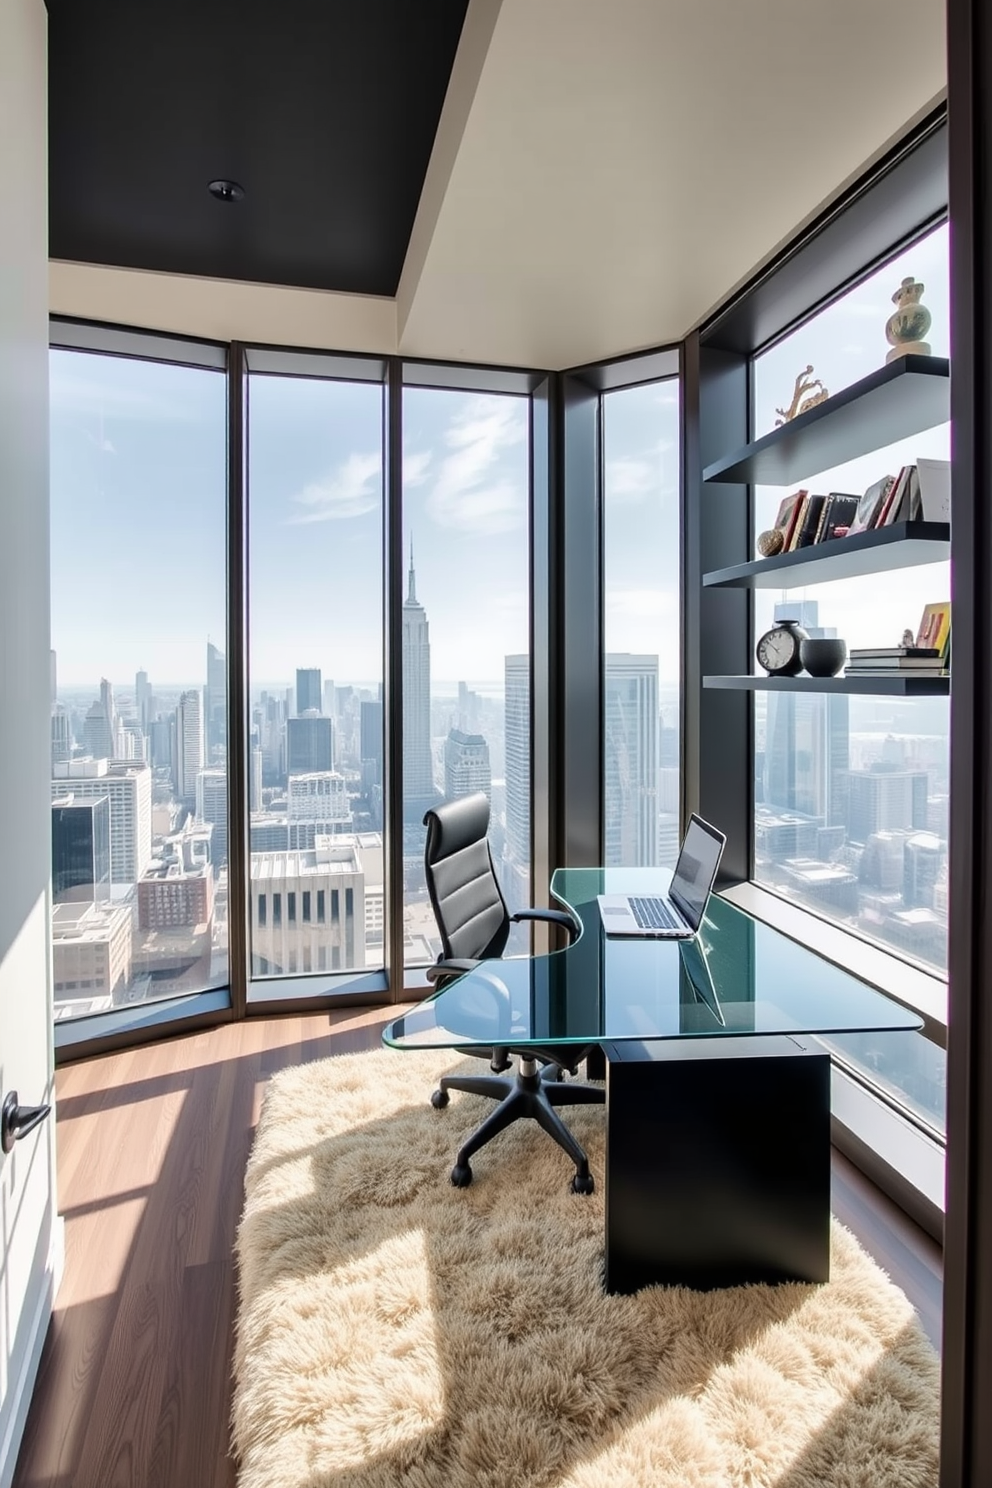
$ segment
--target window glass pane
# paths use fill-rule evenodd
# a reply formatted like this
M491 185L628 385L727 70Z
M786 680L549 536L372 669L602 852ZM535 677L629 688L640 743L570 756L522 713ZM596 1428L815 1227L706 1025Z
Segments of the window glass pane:
M382 387L374 384L255 374L249 378L249 538L250 860L253 902L262 891L272 894L272 912L267 926L256 913L251 929L253 976L278 976L306 970L378 968L383 965L382 728ZM344 923L324 913L326 886L348 886L350 909ZM314 893L318 896L315 920L308 910ZM265 986L256 986L251 995L265 997Z
M521 397L411 388L404 390L403 525L409 564L403 618L404 924L406 965L422 966L436 959L441 947L423 876L424 812L432 804L483 789L491 802L489 841L498 876L511 911L531 905L529 642L529 400ZM529 930L513 926L507 954L529 949Z
M605 666L604 671L604 766L605 860L608 865L675 865L680 838L679 731L680 643L679 519L679 409L677 380L610 392L603 397Z
M56 1020L222 986L227 980L226 757L226 382L221 372L72 351L51 351L51 447L53 972Z
M948 894L949 709L947 699L760 692L755 693L755 879L830 919L938 972L946 969ZM883 364L888 347L884 332L892 292L907 275L927 285L923 301L934 313L927 337L934 354L948 355L948 234L942 226L754 362L756 433L772 426L775 404L787 405L795 372L810 362L833 393ZM907 630L916 638L926 604L950 599L949 564L942 562L802 588L755 591L755 641L780 617L794 615L811 634L841 637L850 649L899 647ZM950 459L950 424L944 424L807 480L809 492L860 495L877 480L923 458ZM773 527L785 490L757 486L755 500L758 529Z

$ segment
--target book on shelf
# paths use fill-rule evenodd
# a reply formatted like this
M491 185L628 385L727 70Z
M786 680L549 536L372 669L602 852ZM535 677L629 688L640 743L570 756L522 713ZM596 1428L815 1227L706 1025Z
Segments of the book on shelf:
M940 653L941 659L946 661L949 650L950 640L951 610L950 601L931 603L925 605L916 637L916 646L934 647Z
M902 645L893 647L859 648L850 648L849 657L853 660L864 660L880 658L920 658L939 659L940 653L936 647L920 647L913 645Z
M924 521L941 522L950 522L951 480L950 464L948 460L921 458L917 459L919 514Z
M853 534L869 530L874 526L886 497L890 494L895 478L889 474L870 485L859 501L855 516L849 526L849 534Z
M803 491L792 522L790 532L784 551L797 551L799 534L805 520L810 498L808 491Z
M927 657L879 657L859 659L850 657L845 668L848 673L865 671L876 672L902 671L932 674L941 674L945 665L940 657Z
M815 543L821 514L826 500L826 496L811 494L805 498L801 515L797 522L797 528L794 546L796 550L811 546Z
M873 525L874 528L881 528L902 519L900 514L904 509L908 510L908 495L913 467L905 464L900 470L890 490L884 499Z
M808 493L804 488L782 499L775 521L774 526L782 532L783 537L782 552L788 551L791 538L802 500Z
M849 528L857 511L860 499L858 496L833 491L827 496L822 513L816 540L818 543L834 539L837 527Z

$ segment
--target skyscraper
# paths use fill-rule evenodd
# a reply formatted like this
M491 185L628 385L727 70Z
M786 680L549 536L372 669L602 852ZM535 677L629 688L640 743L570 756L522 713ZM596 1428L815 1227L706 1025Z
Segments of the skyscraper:
M298 716L311 711L322 712L322 695L321 672L319 668L298 669L296 673L296 712Z
M152 857L152 772L148 765L136 762L115 762L110 764L104 759L83 758L70 760L53 766L52 797L56 799L71 793L76 802L107 796L110 802L110 833L111 879L115 886L137 882Z
M331 719L324 717L317 711L311 710L302 716L289 719L286 726L287 748L287 775L329 771L333 769L333 724Z
M204 762L203 741L203 726L201 696L198 690L191 689L181 694L176 713L176 744L173 752L176 795L192 812L196 810L196 781Z
M213 825L211 841L211 861L216 869L227 861L227 774L224 768L209 767L198 772L196 783L196 817Z
M874 833L895 830L927 831L928 778L926 772L899 770L877 761L868 770L848 772L848 836L852 842L865 844Z
M225 757L227 745L227 678L225 656L218 648L208 641L207 646L207 680L205 692L205 713L206 761L211 764Z
M506 655L504 665L505 728L505 833L504 862L519 890L517 908L525 907L530 901L531 828L530 791L531 768L530 691L530 663L528 654ZM509 893L511 876L505 873L506 886Z
M81 902L92 903L109 899L111 884L111 804L108 794L77 800L71 792L52 800L52 894L54 902Z
M445 742L444 755L444 769L445 799L452 800L465 796L482 789L491 802L492 794L492 779L488 744L482 734L468 734L459 729L451 729Z
M135 703L142 730L147 734L152 720L152 693L147 672L139 669L135 677Z
M100 683L100 698L93 703L87 712L84 727L84 738L86 750L94 759L114 759L120 757L119 738L120 726L111 683L104 677Z
M363 779L379 785L382 780L383 731L383 705L380 699L362 700L360 707L360 763L363 768ZM374 767L366 772L364 768L367 765Z
M431 742L429 626L425 610L416 598L412 538L411 540L408 594L403 607L402 626L403 752L404 815L410 820L418 821L427 805L435 800Z
M657 864L658 844L658 810L657 799L659 715L658 704L658 656L611 653L605 657L604 699L605 863L650 866Z
M841 694L802 694L790 692L772 692L768 695L763 784L763 800L769 807L815 818L825 826L846 825L850 758L849 697Z
M64 705L56 704L53 710L51 718L51 756L53 765L67 760L71 757L72 749L70 722L68 712Z

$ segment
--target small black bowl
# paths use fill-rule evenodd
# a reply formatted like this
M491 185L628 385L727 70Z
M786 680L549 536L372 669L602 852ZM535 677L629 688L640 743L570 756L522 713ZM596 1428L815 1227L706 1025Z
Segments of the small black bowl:
M800 644L800 657L802 665L812 677L830 677L839 674L843 667L847 658L847 646L844 640L836 638L821 638L814 637L803 639Z

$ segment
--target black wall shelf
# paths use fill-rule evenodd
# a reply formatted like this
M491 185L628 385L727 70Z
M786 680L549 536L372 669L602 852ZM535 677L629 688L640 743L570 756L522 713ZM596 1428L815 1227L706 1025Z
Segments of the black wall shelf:
M790 485L950 420L949 360L940 357L904 356L880 368L794 420L703 469L703 483Z
M915 521L894 524L875 531L870 531L703 574L703 586L711 588L764 588L787 589L944 561L950 557L950 524Z
M948 674L920 676L901 673L897 675L878 674L821 678L804 675L793 677L781 677L750 675L728 676L703 676L703 688L732 691L789 691L811 693L830 693L916 697L941 696L949 695L950 678Z

